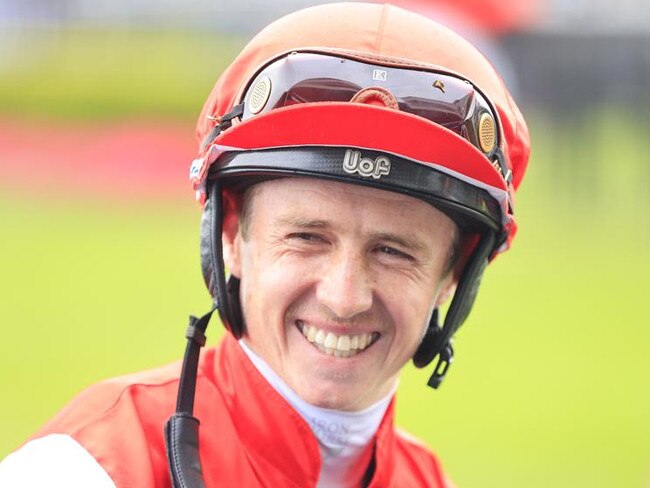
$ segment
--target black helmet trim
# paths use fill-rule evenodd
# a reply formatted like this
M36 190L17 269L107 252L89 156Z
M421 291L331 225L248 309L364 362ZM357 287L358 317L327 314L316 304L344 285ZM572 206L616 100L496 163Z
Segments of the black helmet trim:
M399 193L424 200L449 215L461 228L482 232L488 229L497 231L501 228L502 216L498 202L486 191L433 168L395 155L378 151L345 147L304 146L298 147L267 149L252 151L234 151L223 154L210 169L208 180L222 179L227 187L247 186L268 178L295 176L322 178L371 187Z

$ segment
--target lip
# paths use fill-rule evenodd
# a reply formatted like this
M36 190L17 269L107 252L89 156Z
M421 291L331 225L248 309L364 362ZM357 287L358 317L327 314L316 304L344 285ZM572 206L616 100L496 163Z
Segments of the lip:
M317 319L299 318L294 318L293 321L294 325L300 330L301 325L309 325L337 335L348 335L371 334L377 334L382 335L378 330L365 327L362 325L343 325L336 323Z

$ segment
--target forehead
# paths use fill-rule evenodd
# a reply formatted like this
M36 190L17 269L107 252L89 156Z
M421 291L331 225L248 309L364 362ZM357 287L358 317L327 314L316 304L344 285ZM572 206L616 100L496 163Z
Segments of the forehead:
M449 217L428 203L413 197L371 187L315 178L283 178L257 184L249 190L248 202L253 212L265 222L294 216L317 219L349 227L364 227L368 226L398 228L418 232L434 231L438 234L445 233L452 235L455 231L455 225Z

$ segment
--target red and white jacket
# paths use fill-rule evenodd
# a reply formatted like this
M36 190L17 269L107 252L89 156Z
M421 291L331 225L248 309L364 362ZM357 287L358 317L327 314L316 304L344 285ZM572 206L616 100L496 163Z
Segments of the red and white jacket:
M174 411L181 364L176 363L158 369L102 382L85 390L20 449L6 458L0 466L0 487L66 486L137 488L170 488L163 433L165 422ZM307 488L316 486L320 470L320 455L318 443L307 423L261 375L235 340L228 334L219 347L202 352L196 391L195 416L200 419L200 455L207 487L284 487ZM390 405L375 435L374 472L369 488L392 487L449 487L438 461L426 447L397 431L394 425L394 399Z

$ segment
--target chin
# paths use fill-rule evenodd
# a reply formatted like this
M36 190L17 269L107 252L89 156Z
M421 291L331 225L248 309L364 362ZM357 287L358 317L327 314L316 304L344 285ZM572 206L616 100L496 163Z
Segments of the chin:
M312 405L317 407L326 409L335 410L346 411L355 410L349 399L337 398L333 398L329 396L316 397L313 401L307 401Z
M308 403L314 406L333 410L350 411L357 410L357 404L359 401L359 396L351 393L349 388L337 385L334 387L325 388L316 390L312 389L306 392L298 393L301 398Z

